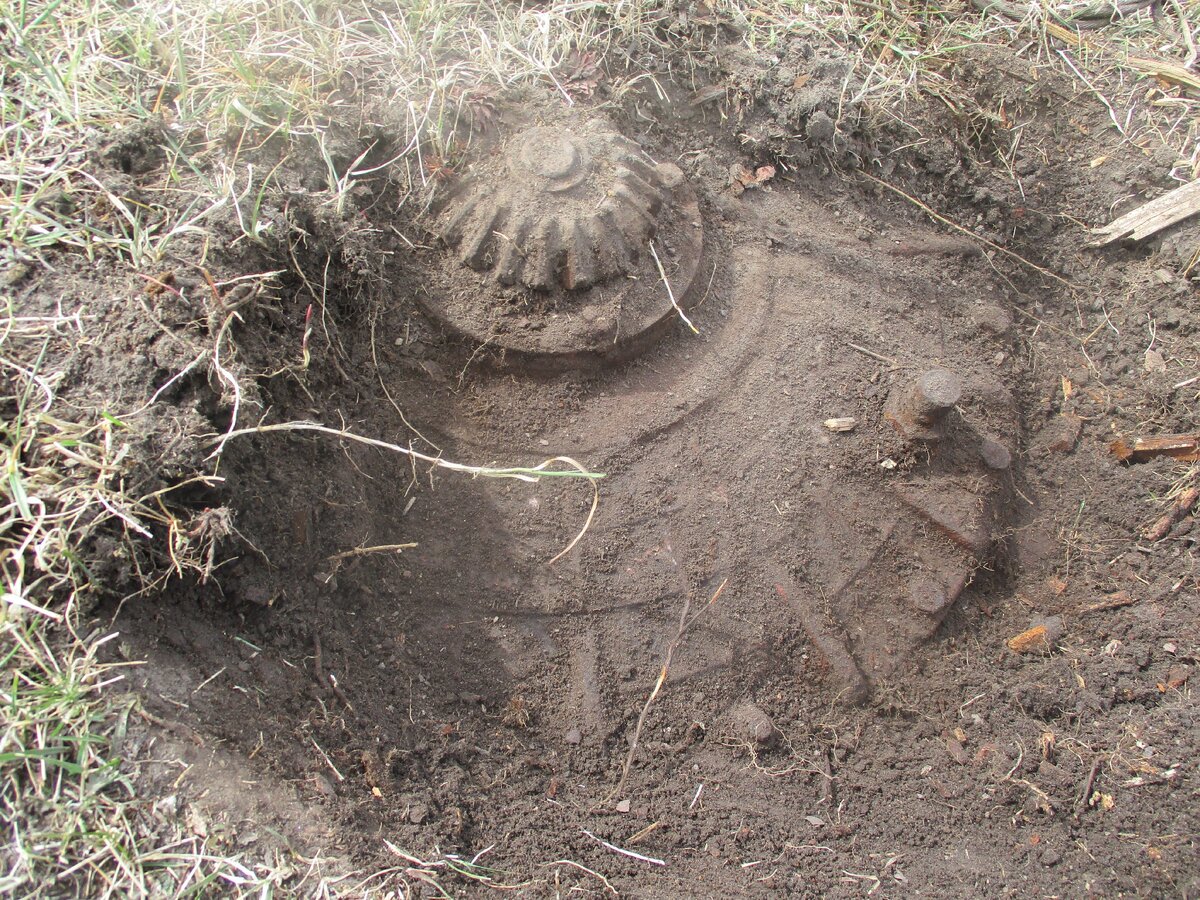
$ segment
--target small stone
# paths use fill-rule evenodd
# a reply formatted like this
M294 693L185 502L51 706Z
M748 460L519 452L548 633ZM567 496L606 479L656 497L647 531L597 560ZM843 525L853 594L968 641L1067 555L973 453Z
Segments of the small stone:
M412 806L409 811L408 816L409 821L415 825L420 825L424 823L428 816L428 807L423 804L419 803Z
M990 469L997 471L1007 470L1011 465L1012 458L1009 450L1003 444L989 438L983 441L980 448L980 454L986 466Z
M1046 629L1047 638L1052 646L1056 644L1062 637L1065 631L1063 620L1061 616L1049 616L1037 622Z
M1052 867L1058 864L1062 859L1062 854L1052 848L1046 848L1041 854L1039 858L1041 863L1047 867Z
M770 717L756 705L748 701L743 701L735 706L731 711L731 718L737 737L748 742L760 745L772 743L777 735L776 727Z
M582 740L582 734L581 729L577 726L573 726L564 734L564 741L571 745L579 745Z
M617 803L615 808L618 813L629 813L632 805L628 799L623 799Z

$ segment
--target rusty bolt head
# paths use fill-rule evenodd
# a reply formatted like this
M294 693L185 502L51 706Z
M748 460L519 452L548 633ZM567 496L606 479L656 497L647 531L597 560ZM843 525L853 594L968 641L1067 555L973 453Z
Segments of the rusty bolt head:
M946 369L938 368L929 371L920 376L914 387L914 405L920 421L930 424L939 419L960 401L962 394L962 383L958 376Z
M961 399L963 387L961 379L954 373L942 368L935 368L924 373L911 383L899 385L892 393L885 410L885 416L904 437L910 440L935 441L941 438L943 431L943 421L946 415Z

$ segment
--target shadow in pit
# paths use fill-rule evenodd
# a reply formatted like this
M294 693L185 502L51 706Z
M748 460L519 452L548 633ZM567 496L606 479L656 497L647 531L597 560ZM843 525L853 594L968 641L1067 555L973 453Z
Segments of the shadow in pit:
M522 571L519 546L498 506L495 484L452 477L413 485L412 472L393 455L291 435L263 437L229 449L222 465L238 531L253 548L216 570L208 584L174 584L161 596L129 601L115 613L122 657L147 661L129 677L147 713L252 761L262 774L289 782L302 799L330 800L337 818L351 818L357 828L380 828L395 820L459 839L470 822L469 797L487 796L483 786L465 787L477 775L487 781L487 756L503 759L513 708L513 678L487 628L494 620L490 607L513 602L493 573ZM416 548L336 558L350 549L416 542Z

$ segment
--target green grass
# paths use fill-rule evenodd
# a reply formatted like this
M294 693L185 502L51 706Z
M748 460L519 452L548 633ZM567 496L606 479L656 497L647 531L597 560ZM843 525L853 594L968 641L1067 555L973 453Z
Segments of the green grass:
M103 407L84 411L61 402L66 357L95 337L97 313L87 297L38 314L17 307L21 289L67 255L101 260L150 278L174 259L204 260L212 216L232 210L244 239L266 247L273 238L277 171L291 153L321 159L326 173L319 200L340 214L355 185L383 170L373 154L383 152L399 195L423 203L433 170L460 158L473 124L489 119L506 90L540 84L572 103L584 96L574 79L588 53L607 60L611 94L618 98L657 76L641 64L661 62L684 82L711 58L717 19L730 26L724 37L765 52L779 52L791 38L818 40L852 62L845 101L874 116L904 121L908 103L933 96L972 104L953 84L952 66L965 52L989 45L1013 46L1033 66L1054 66L1102 98L1135 145L1166 144L1179 153L1178 179L1200 175L1200 97L1182 94L1126 64L1131 56L1183 63L1200 31L1200 3L1167 3L1159 21L1142 12L1073 44L1054 37L1052 26L1086 5L1072 2L1026 3L1023 16L975 13L965 4L917 4L895 0L713 0L710 20L683 22L675 3L563 0L534 5L463 0L328 4L299 0L189 0L131 3L114 0L0 0L0 286L6 305L0 320L0 401L5 407L0 502L0 798L6 830L0 891L14 895L182 896L298 892L305 876L226 856L200 838L167 829L146 798L137 798L117 748L131 708L119 693L122 670L96 659L105 635L79 633L87 607L100 589L85 551L96 536L108 536L121 563L151 591L168 576L209 571L220 532L172 512L168 490L139 490L131 456L144 411ZM160 130L165 159L136 195L127 180L99 178L93 156L131 125ZM222 326L190 366L211 366L228 397L238 396L238 372L222 363L235 353ZM335 132L384 115L397 136L394 147L343 147ZM367 883L357 876L325 883L333 894Z

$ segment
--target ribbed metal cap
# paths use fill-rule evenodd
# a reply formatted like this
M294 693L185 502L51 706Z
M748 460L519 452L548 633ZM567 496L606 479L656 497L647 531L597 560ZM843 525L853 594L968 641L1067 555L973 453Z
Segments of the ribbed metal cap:
M613 132L577 132L561 126L537 126L513 135L501 149L502 163L481 165L465 188L446 205L438 221L443 240L456 249L465 264L478 271L490 271L501 285L523 285L531 289L579 291L632 273L657 230L666 195L683 176L673 164L656 165L635 142Z

